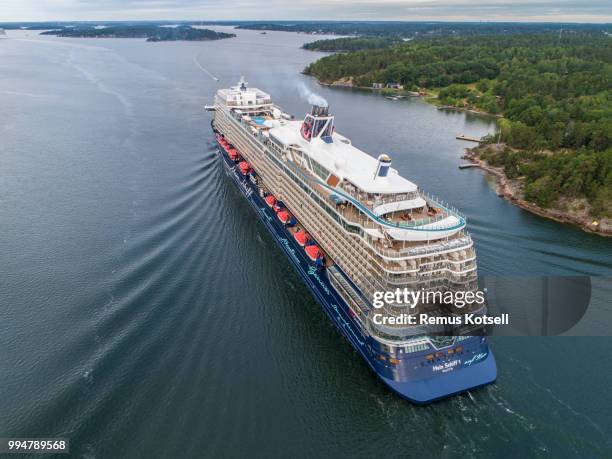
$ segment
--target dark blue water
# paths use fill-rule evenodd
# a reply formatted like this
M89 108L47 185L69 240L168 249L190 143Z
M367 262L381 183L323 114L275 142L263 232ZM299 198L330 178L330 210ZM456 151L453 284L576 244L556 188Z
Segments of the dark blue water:
M202 110L217 88L231 85L243 74L253 84L271 92L279 103L299 117L309 108L295 89L302 80L330 101L339 130L371 154L389 153L400 172L465 212L477 247L482 275L572 274L611 275L612 242L529 214L496 197L489 180L477 170L457 170L464 144L454 138L457 133L481 135L494 129L493 121L461 113L445 113L417 100L393 102L371 94L322 88L299 73L307 63L321 55L298 49L308 35L239 31L236 39L206 43L151 43L127 39L58 39L11 31L0 47L0 436L62 436L71 438L73 454L82 457L200 457L274 455L492 457L611 457L610 422L612 361L609 338L497 338L491 343L499 364L498 384L424 408L411 406L390 393L335 330L229 180L223 174L215 155L209 115ZM609 298L602 298L594 317L611 314Z

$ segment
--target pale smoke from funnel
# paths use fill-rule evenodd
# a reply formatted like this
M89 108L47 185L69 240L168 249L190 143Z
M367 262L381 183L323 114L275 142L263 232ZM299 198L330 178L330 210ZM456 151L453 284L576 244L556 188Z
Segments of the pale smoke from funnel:
M323 97L313 92L301 81L297 86L301 97L307 100L310 105L315 105L323 107L328 107L328 102Z

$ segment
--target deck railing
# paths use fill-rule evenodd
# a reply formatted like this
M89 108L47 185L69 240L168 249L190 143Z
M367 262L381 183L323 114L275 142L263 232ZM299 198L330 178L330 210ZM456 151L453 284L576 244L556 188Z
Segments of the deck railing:
M426 255L430 253L437 253L449 250L458 250L462 248L468 248L472 246L472 241L470 237L465 236L459 238L446 241L440 241L415 247L397 248L393 249L381 247L375 247L377 252L389 258L398 258L404 256L419 256Z

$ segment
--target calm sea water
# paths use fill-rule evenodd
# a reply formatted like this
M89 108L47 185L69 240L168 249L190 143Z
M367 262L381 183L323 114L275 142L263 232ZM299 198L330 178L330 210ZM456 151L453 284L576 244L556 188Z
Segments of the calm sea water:
M401 173L465 212L476 242L482 275L569 274L611 275L611 242L531 215L497 198L488 179L476 170L457 170L464 144L454 138L459 132L479 136L494 129L493 121L461 113L445 113L417 100L392 102L372 94L321 88L299 72L320 54L299 50L307 35L239 31L236 39L206 43L151 43L128 39L61 39L11 31L0 45L0 436L62 436L71 438L73 454L82 457L203 457L252 455L454 457L611 457L609 414L612 402L609 387L612 369L608 338L498 338L491 341L499 366L498 384L426 407L414 407L391 394L336 331L219 166L204 104L211 102L216 88L231 85L243 74L251 83L271 92L279 103L299 117L309 108L296 90L301 81L327 98L337 118L337 129L371 154L389 152ZM600 313L612 314L607 297Z

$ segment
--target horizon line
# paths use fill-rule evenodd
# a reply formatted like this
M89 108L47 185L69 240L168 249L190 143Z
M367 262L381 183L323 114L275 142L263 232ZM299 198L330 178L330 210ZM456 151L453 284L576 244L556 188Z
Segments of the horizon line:
M470 24L557 24L561 25L565 24L586 25L612 25L612 22L584 22L562 21L530 20L471 20L399 20L395 19L361 20L340 19L336 20L298 19L272 19L268 20L260 19L128 19L64 20L48 19L50 20L18 20L0 21L0 24L26 23L30 24L51 23L97 23L104 22L108 23L117 22L184 22L191 23L196 22L225 23L232 24L248 22L273 23L295 22L308 23L444 23L451 24L455 23Z

